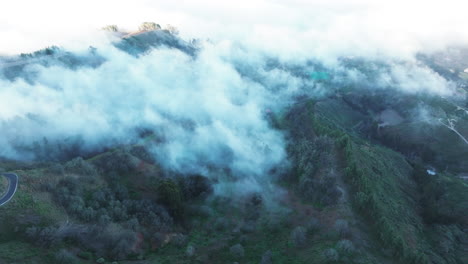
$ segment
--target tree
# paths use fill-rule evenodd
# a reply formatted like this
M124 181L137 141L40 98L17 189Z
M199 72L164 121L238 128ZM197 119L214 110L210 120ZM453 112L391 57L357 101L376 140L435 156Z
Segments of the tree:
M189 257L191 257L195 255L195 248L191 245L189 245L186 249L186 255Z
M140 25L139 30L142 31L152 31L161 29L161 27L160 25L153 22L144 22Z
M344 239L337 242L336 248L342 253L351 253L355 251L355 249L353 244L350 240Z
M170 32L170 33L174 35L178 35L179 34L179 30L176 27L169 24L165 26L167 27L164 29Z
M230 248L230 252L233 256L237 258L241 258L244 257L244 253L245 254L243 246L241 244L237 244L231 247Z
M305 245L306 241L306 231L304 227L301 226L295 227L291 233L291 243L296 247L301 247Z
M71 253L68 250L64 249L59 250L54 256L56 263L61 264L72 264L79 263L77 258Z
M329 248L325 250L324 250L323 254L326 259L330 262L335 262L339 260L339 256L338 252L334 249L333 248Z
M157 189L159 198L162 204L166 205L169 209L173 216L177 217L181 217L183 213L182 193L178 185L173 180L169 179L164 179L166 180L161 181Z
M272 261L272 252L269 250L263 254L262 257L260 264L270 264L274 263Z
M97 172L95 167L92 164L85 160L81 157L78 157L66 163L65 164L64 168L67 173L71 173L80 175L91 176L97 176Z
M117 25L108 25L104 27L103 26L102 30L112 32L117 32L119 31Z
M184 177L180 177L179 183L183 192L185 199L190 200L197 198L203 198L212 193L213 192L213 188L209 179L201 175L195 174L197 175L191 175Z
M444 123L443 119L441 118L438 119L438 120L441 124L454 132L467 144L468 144L468 140L461 134L456 130L455 125L458 121L458 118L447 118L447 123Z
M334 226L335 230L339 233L341 237L345 237L349 235L350 234L350 230L349 226L348 221L347 221L343 219L338 219L337 221L336 219Z

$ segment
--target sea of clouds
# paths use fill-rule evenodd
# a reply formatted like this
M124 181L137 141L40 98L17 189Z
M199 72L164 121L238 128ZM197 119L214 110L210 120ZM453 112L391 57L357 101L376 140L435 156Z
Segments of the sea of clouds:
M330 73L332 84L364 84L368 87L381 88L391 87L401 92L452 96L455 89L454 84L415 60L417 52L439 50L453 44L464 44L466 39L461 27L467 28L456 5L440 5L424 2L417 4L396 3L391 5L372 1L177 1L132 1L131 5L123 1L101 1L91 5L89 1L77 1L65 4L56 0L34 1L24 0L2 5L0 54L7 56L55 45L78 54L86 54L91 44L104 62L96 67L66 67L62 65L46 66L32 63L21 70L30 78L8 78L0 76L0 156L12 159L27 160L36 158L32 145L42 142L64 142L78 138L82 150L93 151L118 144L138 143L140 129L155 131L162 143L151 149L156 159L169 169L193 173L205 173L214 167L227 168L245 184L237 189L257 189L266 182L271 171L285 162L285 136L268 122L269 114L280 112L301 96L318 97L333 93L333 88L309 77L308 73L324 69ZM158 47L138 56L129 55L112 44L121 40L111 34L97 30L102 26L115 23L128 32L143 20L174 24L180 29L180 38L187 41L195 37L200 40L195 57L172 47ZM343 59L361 58L370 61L385 62L387 67L374 69L372 76L361 70L344 66ZM10 67L6 62L1 67Z

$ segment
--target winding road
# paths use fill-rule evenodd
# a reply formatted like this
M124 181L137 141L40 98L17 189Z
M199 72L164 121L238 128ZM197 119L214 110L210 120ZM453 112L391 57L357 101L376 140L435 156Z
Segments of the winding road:
M8 189L5 193L0 199L0 206L4 205L5 204L9 201L10 201L12 197L13 197L17 189L18 183L18 177L16 174L10 173L4 173L0 175L3 176L7 178L8 182Z

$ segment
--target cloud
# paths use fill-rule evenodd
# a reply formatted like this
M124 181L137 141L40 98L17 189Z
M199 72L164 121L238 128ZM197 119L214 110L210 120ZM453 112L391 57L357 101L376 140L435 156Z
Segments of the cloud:
M34 72L34 79L28 82L21 78L13 80L0 79L0 98L5 101L0 105L0 128L2 132L2 156L19 159L30 158L35 154L27 149L45 138L50 142L64 142L68 139L78 137L83 140L82 147L86 149L94 149L118 143L129 143L138 141L137 128L152 129L163 139L163 143L155 145L152 151L164 167L186 173L204 173L213 167L229 169L233 174L254 179L268 175L268 171L285 160L283 134L271 128L265 116L265 109L275 103L274 96L265 86L243 78L229 62L222 58L230 52L228 47L207 44L195 58L175 49L165 48L155 49L143 56L134 57L110 45L98 50L106 61L100 67L72 69L60 66L45 67L31 64L25 71Z
M97 30L106 24L116 24L125 29L131 30L137 28L138 24L144 21L155 21L163 25L170 23L180 28L184 37L210 38L215 40L228 39L242 41L253 47L285 56L294 56L299 57L311 54L324 57L345 53L354 55L392 53L393 57L397 51L404 57L420 49L439 48L453 42L467 42L466 28L468 24L464 12L466 5L461 1L453 0L443 1L411 1L337 0L328 1L320 0L305 1L301 0L290 1L282 0L216 1L210 0L188 1L137 0L130 2L122 0L78 1L45 0L41 1L25 0L3 2L1 6L0 31L2 38L0 53L13 53L26 52L52 45L60 45L70 47L85 46L97 41Z
M186 1L178 2L137 0L130 4L126 1L77 1L65 2L56 0L32 1L21 0L2 4L0 53L11 54L30 51L52 45L59 45L81 56L88 56L87 46L95 46L104 63L95 67L65 67L61 65L44 66L32 64L23 69L23 79L0 78L0 128L2 132L0 156L18 159L33 158L32 146L45 138L53 143L77 138L85 150L138 141L138 129L150 129L157 132L162 141L152 149L153 154L167 168L185 172L209 174L212 167L228 168L238 179L235 184L217 186L217 190L226 191L226 186L255 190L268 185L271 168L285 164L285 135L269 126L268 111L281 111L301 96L323 96L349 84L365 88L395 89L407 93L424 93L449 96L453 93L454 85L425 66L418 63L414 56L418 51L428 51L463 42L467 39L462 27L467 28L457 3L441 5L424 2L424 6L399 2L383 5L368 1L234 1L230 2L208 1ZM179 27L182 39L200 38L202 45L195 57L178 50L165 47L156 48L140 56L132 56L110 44L117 39L97 29L111 23L132 31L142 21L153 21L163 24L170 23ZM313 80L309 75L315 71L326 71L332 77L328 84ZM346 60L363 62L364 68L347 65Z

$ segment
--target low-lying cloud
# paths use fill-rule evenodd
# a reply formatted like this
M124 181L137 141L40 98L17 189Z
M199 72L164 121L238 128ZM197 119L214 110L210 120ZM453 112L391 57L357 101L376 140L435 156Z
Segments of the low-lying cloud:
M410 56L416 51L440 48L453 43L467 43L468 37L466 30L468 22L465 18L466 4L459 0L437 1L428 1L418 0L409 2L401 0L390 1L360 0L256 0L220 1L206 0L190 1L136 0L131 2L123 0L103 0L98 2L89 0L74 1L46 0L41 1L25 0L18 0L1 3L0 30L2 38L0 45L0 54L12 54L31 51L53 45L58 45L73 48L89 45L102 36L96 32L104 25L116 24L125 30L134 30L142 21L155 21L161 25L172 24L180 28L183 38L209 38L217 41L226 39L242 41L253 47L287 57L319 56L324 59L340 55L366 55L383 56L389 53L393 56Z
M118 144L138 142L138 129L154 130L162 143L151 149L158 161L166 168L186 173L206 173L211 168L227 168L234 175L258 180L270 170L285 160L283 135L279 131L272 129L266 118L267 110L288 103L288 98L278 97L282 93L290 93L288 89L275 95L267 87L243 77L237 72L232 63L223 57L230 54L230 47L207 44L195 58L175 49L165 48L155 49L143 56L135 57L110 45L98 50L105 62L97 68L84 67L75 69L59 66L46 67L35 64L28 66L22 71L34 76L29 82L20 77L14 80L0 79L0 97L2 101L0 109L0 128L2 132L1 155L13 159L34 159L34 144L42 144L44 139L50 143L71 141L75 138L82 139L80 149L93 150ZM284 74L271 73L268 79L274 83L285 85L289 83L290 89L295 89L295 77Z
M0 51L7 54L58 44L81 54L90 54L84 47L95 46L102 61L92 67L65 67L59 64L44 65L33 63L23 68L16 79L1 75L0 82L0 156L15 159L35 159L34 146L38 142L79 142L80 148L89 151L120 144L137 142L142 129L153 130L162 142L151 150L158 161L169 169L193 173L205 173L214 167L227 168L254 191L261 185L255 183L268 181L269 171L285 162L285 138L281 132L272 128L268 120L269 113L281 111L301 96L318 97L329 94L340 87L351 86L369 89L393 89L405 93L422 93L452 97L457 86L415 59L415 55L422 50L438 49L453 43L459 44L465 40L462 34L456 39L459 24L450 24L454 21L442 13L449 9L439 9L441 22L436 31L427 16L437 12L436 6L428 4L429 11L421 11L418 6L411 5L398 16L397 4L388 9L393 16L382 15L385 8L365 1L355 1L350 5L340 1L310 3L306 1L255 1L230 3L226 5L204 0L197 4L187 2L180 8L174 4L159 2L159 6L142 1L129 6L117 0L105 4L100 3L91 12L91 18L82 28L72 20L68 27L53 19L45 21L52 26L50 40L45 37L47 29L42 27L34 34L28 35L36 26L33 17L29 23L14 20L0 29L6 40L0 46ZM121 22L125 26L139 18L158 21L148 10L157 12L168 23L176 24L181 30L181 38L201 37L201 44L194 56L170 47L158 47L138 56L130 55L111 44L118 39L102 32L93 32L99 26ZM311 78L310 73L325 71L331 78L325 82ZM15 45L22 38L28 39L24 45ZM63 13L59 18L70 21ZM410 23L416 17L422 21ZM26 13L35 17L37 13Z

